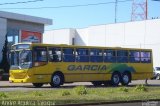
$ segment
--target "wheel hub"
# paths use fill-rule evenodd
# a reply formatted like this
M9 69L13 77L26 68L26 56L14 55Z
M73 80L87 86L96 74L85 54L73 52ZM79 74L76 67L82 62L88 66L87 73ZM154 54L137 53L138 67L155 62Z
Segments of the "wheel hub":
M56 74L53 78L53 83L57 85L60 84L60 77L57 75Z
M129 79L127 75L124 75L123 77L123 81L124 83L128 83L129 81Z
M115 84L119 83L119 76L118 75L114 75L113 79L114 83L117 83Z

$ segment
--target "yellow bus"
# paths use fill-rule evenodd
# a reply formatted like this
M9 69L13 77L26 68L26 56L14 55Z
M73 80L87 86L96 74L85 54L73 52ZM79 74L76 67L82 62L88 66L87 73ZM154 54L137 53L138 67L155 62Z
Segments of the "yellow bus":
M121 83L123 85L128 85L132 80L136 80L149 79L153 76L153 72L152 49L141 49L131 48L109 47L83 46L62 45L48 44L24 43L20 43L12 46L10 57L10 65L11 63L9 81L13 83L32 83L36 87L40 87L44 84L49 84L53 87L59 87L65 83L76 82L92 82L93 86L107 85L109 81L112 85L117 86Z

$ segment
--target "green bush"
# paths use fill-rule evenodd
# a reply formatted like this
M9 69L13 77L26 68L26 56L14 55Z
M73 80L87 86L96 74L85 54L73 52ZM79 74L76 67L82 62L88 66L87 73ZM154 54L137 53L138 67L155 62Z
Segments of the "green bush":
M65 90L66 91L62 91L62 96L67 96L72 94L68 91L66 90Z
M89 92L87 92L87 88L84 86L78 86L74 88L75 93L79 95L85 95Z
M7 98L8 97L4 92L0 92L0 98Z
M120 91L124 92L128 92L128 88L124 87L120 87L119 90Z
M142 85L138 85L133 89L136 91L147 91L147 89L144 85L140 84Z

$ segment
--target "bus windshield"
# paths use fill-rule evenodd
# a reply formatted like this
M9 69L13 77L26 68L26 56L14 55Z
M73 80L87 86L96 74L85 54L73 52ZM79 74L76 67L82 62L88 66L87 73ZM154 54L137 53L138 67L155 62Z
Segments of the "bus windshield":
M15 51L11 52L11 58L10 56L11 62L11 68L15 67L14 68L16 67L22 69L31 68L32 64L32 52L29 50L23 50L19 51Z

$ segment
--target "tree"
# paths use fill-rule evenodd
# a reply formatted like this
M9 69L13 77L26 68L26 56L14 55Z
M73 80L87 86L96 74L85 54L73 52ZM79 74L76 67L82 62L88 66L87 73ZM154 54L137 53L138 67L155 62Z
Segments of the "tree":
M10 66L8 56L8 46L7 33L5 37L5 41L2 51L2 60L0 64L0 68L4 69L4 70L7 74L9 71Z

